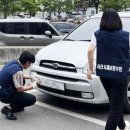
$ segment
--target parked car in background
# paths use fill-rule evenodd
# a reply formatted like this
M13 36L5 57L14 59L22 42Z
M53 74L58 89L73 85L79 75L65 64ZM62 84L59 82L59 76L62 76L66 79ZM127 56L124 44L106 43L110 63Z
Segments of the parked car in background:
M51 23L60 33L64 34L68 33L74 29L74 28L78 25L73 23L67 22L51 22Z
M98 76L96 76L95 71L95 64L94 65L94 73L92 76L92 80L88 80L86 75L87 71L88 62L87 59L87 49L89 46L92 35L99 27L100 22L102 14L101 14L93 17L92 17L78 26L75 30L70 33L62 40L48 46L40 50L36 55L36 61L32 67L31 70L31 75L33 76L37 76L41 81L41 85L38 89L43 92L47 94L71 100L88 103L95 104L100 104L109 103L109 101L105 91L102 85ZM129 32L130 32L130 13L124 12L120 12L119 14L122 20L123 24L123 29ZM128 87L124 105L124 110L129 113L130 113L130 76L129 74L128 81ZM95 55L94 62L95 62L96 58L96 56Z
M21 18L17 19L0 19L0 45L10 46L45 46L55 42L58 41L63 38L63 35L54 27L53 26L48 20L41 19L25 18Z
M50 21L53 22L63 21L64 23L66 21L65 17L63 17L59 15L60 16L55 16L51 17Z
M74 18L77 17L81 17L82 15L81 14L77 12L73 12L73 13L67 15L65 18L67 22L73 22Z
M83 22L88 19L86 16L77 16L73 19L73 23L78 24L82 23Z

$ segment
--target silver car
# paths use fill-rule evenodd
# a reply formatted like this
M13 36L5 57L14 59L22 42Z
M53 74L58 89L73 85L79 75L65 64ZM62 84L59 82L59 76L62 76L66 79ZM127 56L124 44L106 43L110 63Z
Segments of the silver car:
M14 19L8 18L10 19L0 19L0 45L11 46L45 46L57 41L58 41L63 38L63 35L47 20L42 19L26 18L18 19Z
M83 23L77 28L68 35L62 40L53 44L50 45L40 50L36 55L36 61L34 65L32 66L31 71L31 75L33 76L37 76L41 81L41 85L38 89L41 91L50 95L56 96L58 97L72 100L82 102L94 104L100 104L109 103L108 98L99 78L94 73L92 76L93 80L88 80L86 75L88 63L87 58L87 49L89 45L92 35L99 27L100 22L102 14L98 14ZM123 13L119 13L123 23L124 30L130 32L130 14L125 12L121 12ZM125 101L124 108L126 112L130 112L130 83L128 84L128 88L127 95ZM129 77L128 82L130 81ZM95 58L96 60L96 55Z

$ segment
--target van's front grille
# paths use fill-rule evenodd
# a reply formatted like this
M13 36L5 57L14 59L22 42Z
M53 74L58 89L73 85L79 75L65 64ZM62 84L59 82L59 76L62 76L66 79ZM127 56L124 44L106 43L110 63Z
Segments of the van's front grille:
M47 60L43 60L40 62L40 66L43 67L52 69L62 71L74 72L75 74L77 72L76 67L72 64L58 61Z
M48 73L37 72L37 74L45 77L51 78L57 80L58 79L59 80L73 82L78 82L80 80L78 79L71 78L69 77L65 77L56 75L46 74Z

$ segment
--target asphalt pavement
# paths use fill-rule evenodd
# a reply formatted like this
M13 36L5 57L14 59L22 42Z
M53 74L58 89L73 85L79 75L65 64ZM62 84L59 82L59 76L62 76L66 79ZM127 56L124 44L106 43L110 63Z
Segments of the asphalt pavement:
M31 93L35 95L37 99L37 100L36 104L30 107L25 108L25 112L16 113L15 115L17 116L17 120L14 121L5 119L5 116L0 113L0 130L104 130L104 128L107 118L109 110L109 106L107 105L94 105L76 102L47 95L43 93L36 90L29 91L29 93ZM125 114L125 119L130 121L130 117L129 114ZM0 110L4 105L6 104L4 104L0 102ZM29 71L24 72L29 74Z
M34 95L36 95L38 102L37 100L36 104L30 107L26 108L24 112L16 113L14 114L17 116L17 120L16 121L8 120L5 117L5 116L0 113L0 129L3 130L103 130L104 128L104 126L92 122L93 118L88 121L88 117L81 114L76 114L78 113L56 106L51 105L52 99L56 100L54 99L56 98L48 98L48 96L44 94L42 98L48 99L46 103L45 102L39 101L40 98L38 97L42 95L42 93L35 91L37 92L33 92ZM6 104L4 104L0 102L0 109L5 105ZM58 101L55 103L58 104ZM49 102L51 103L47 103L48 102ZM59 103L61 103L60 101Z

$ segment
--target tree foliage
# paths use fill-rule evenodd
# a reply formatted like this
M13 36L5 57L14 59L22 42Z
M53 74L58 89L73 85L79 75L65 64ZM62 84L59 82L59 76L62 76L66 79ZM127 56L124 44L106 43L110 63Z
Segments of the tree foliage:
M35 15L37 11L41 11L41 4L43 8L42 12L43 11L47 11L51 14L52 13L58 12L59 16L61 12L70 12L78 8L82 5L86 8L89 7L96 7L96 11L98 12L99 5L100 5L100 9L103 11L107 8L113 8L118 11L122 10L123 9L127 9L125 8L130 7L130 0L0 0L0 12L3 13L5 18L9 15L14 13L15 12L21 12L21 11L30 13L31 16L33 16Z
M89 4L89 1L84 0L80 1L82 0L75 0L74 3L75 10L77 10L81 8L87 8Z
M40 6L40 2L37 0L21 0L22 11L24 12L28 12L30 15L31 16L35 16L36 12L41 10Z
M87 8L88 7L95 7L96 8L96 12L98 12L99 2L99 0L75 0L74 2L75 4L75 8L80 8L80 6Z
M122 10L123 9L127 9L125 8L130 7L130 0L100 0L100 7L103 12L106 8L112 8L118 11Z
M0 13L1 11L4 15L4 19L5 18L9 15L15 12L26 11L24 12L29 12L31 16L32 15L35 15L36 12L40 10L40 6L39 8L40 3L39 0L0 0Z
M89 2L89 7L96 7L96 13L98 13L99 3L100 5L100 0L88 0Z
M19 1L15 1L10 7L10 13L12 14L16 12L21 12L22 10L21 2Z
M41 1L43 8L44 9L42 10L47 11L51 14L53 11L53 13L58 12L58 13L60 17L60 13L63 12L68 12L72 10L73 8L72 0L43 0Z
M4 15L5 19L11 12L11 8L15 3L17 0L0 0L0 10Z

